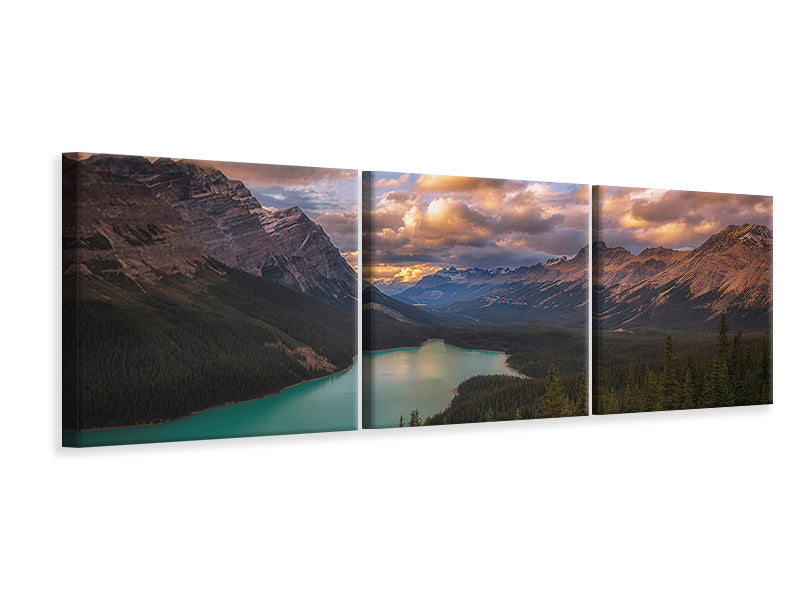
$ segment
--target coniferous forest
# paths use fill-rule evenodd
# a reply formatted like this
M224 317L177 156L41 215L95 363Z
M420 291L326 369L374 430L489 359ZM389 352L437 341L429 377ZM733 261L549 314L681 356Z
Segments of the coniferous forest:
M720 314L717 332L675 332L664 335L659 332L625 333L613 337L606 333L594 336L593 396L593 414L607 414L766 404L772 403L772 344L770 327L759 333L731 332L724 311Z
M263 397L296 383L349 368L357 351L355 347L355 315L321 300L217 263L215 272L205 271L192 280L175 276L163 283L122 293L119 283L111 287L99 280L82 282L78 298L65 293L63 314L64 342L63 390L66 398L80 398L79 410L64 410L63 428L67 430L120 427L169 421L215 406ZM319 363L301 359L307 347L331 362Z

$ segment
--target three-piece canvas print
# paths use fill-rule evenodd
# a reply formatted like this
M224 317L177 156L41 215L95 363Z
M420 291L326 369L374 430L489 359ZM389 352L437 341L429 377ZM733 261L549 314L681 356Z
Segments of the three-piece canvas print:
M63 445L77 447L358 429L359 388L363 428L389 428L589 415L602 414L772 403L772 197L387 172L350 170L79 153L63 155ZM358 227L358 185L362 186L362 228ZM356 336L361 285L362 340ZM359 234L362 240L362 281L358 280ZM357 360L362 360L363 382L358 380Z

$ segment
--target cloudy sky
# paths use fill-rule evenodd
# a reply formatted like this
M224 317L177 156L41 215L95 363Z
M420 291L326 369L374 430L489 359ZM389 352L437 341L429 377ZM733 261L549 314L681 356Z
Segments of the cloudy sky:
M228 177L242 181L259 201L270 210L300 207L306 215L322 226L334 244L353 267L357 270L358 256L358 172L353 170L224 162L198 161L216 167Z
M596 214L600 228L598 238L610 246L622 246L636 254L647 247L662 246L677 249L693 249L705 242L709 237L729 225L762 224L772 228L772 198L767 196L618 187L600 186Z
M364 257L368 280L387 283L393 280L414 281L443 267L515 267L534 264L556 256L573 255L589 242L588 214L591 188L584 185L477 178L373 172L366 183L364 197L365 225L371 228L371 256Z

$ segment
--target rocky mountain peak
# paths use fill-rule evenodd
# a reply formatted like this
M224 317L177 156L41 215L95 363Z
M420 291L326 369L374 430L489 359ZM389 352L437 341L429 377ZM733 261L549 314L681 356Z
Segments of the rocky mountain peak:
M165 203L178 214L185 228L202 252L228 266L270 279L293 289L314 295L339 306L353 308L357 298L356 275L320 226L306 216L298 206L276 211L266 210L241 181L228 179L220 170L200 162L162 158L152 162L141 157L95 155L84 161L91 166L143 185L152 196Z
M719 232L713 235L692 253L703 254L727 252L739 244L752 250L763 249L772 249L772 230L764 225L757 225L745 224L740 226L734 225L729 225Z
M677 252L677 250L672 249L661 246L655 247L649 247L641 251L638 255L639 258L645 259L654 258L658 258L666 256L670 256Z
M772 231L766 225L728 225L708 239L693 251L680 251L659 247L646 249L637 256L623 262L600 260L595 261L595 280L603 286L603 304L612 311L602 318L609 318L609 323L632 323L641 324L664 323L675 324L675 314L680 314L682 322L707 322L726 308L741 319L762 323L771 310L772 296Z

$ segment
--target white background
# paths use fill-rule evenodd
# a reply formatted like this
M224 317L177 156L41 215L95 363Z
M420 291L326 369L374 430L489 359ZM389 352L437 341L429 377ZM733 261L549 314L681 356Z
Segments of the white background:
M13 3L4 7L2 29L3 312L1 595L7 598L417 598L798 598L798 438L796 280L798 142L797 19L786 2L555 2L542 9L529 3L489 2L300 3L94 2ZM59 449L60 317L60 152L75 150L768 194L775 196L775 406L709 411L205 442L84 450Z

